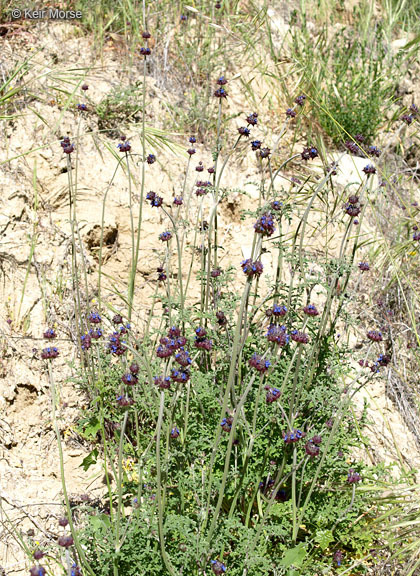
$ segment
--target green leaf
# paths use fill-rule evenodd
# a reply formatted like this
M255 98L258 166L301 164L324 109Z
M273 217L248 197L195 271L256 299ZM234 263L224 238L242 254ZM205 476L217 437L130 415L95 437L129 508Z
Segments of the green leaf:
M301 566L306 555L306 550L302 544L294 548L288 550L285 554L283 558L280 562L280 565L287 567L293 565L297 567Z
M91 466L97 462L98 450L98 448L95 448L94 450L85 457L80 465L82 467L83 467L84 471L87 471L90 467Z
M315 541L319 544L322 550L323 550L327 549L331 542L333 542L334 538L332 533L331 530L318 530L315 537Z

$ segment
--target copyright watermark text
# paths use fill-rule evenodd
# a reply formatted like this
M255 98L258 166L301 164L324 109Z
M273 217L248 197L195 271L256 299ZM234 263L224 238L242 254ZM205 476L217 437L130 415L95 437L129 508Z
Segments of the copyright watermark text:
M40 10L22 9L13 9L11 12L11 16L13 20L20 19L20 18L28 20L80 20L82 17L82 12L80 11L68 10L68 11L56 8L48 8Z

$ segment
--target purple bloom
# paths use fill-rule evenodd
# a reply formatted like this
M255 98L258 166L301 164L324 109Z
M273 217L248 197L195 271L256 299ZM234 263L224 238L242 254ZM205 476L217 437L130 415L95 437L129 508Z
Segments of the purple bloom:
M56 333L54 329L53 328L49 328L43 333L43 337L46 339L55 339L56 337Z
M81 87L82 91L87 91L89 88L90 87L86 84L83 84Z
M292 118L296 117L296 113L292 108L288 108L286 111L286 116Z
M144 56L145 57L150 55L151 53L151 49L148 47L141 47L140 50L140 55Z
M122 377L122 381L127 385L135 385L138 383L138 379L137 376L129 372L129 373L124 374Z
M259 355L255 353L254 353L252 357L250 358L249 363L250 366L255 369L262 374L263 374L267 371L271 364L269 360L265 360Z
M271 152L270 148L266 147L261 149L260 150L259 154L262 159L268 158L270 156Z
M46 571L44 567L40 565L36 565L36 566L31 567L29 572L30 574L30 576L44 576L46 575Z
M253 126L257 125L258 121L258 114L254 112L254 113L249 114L246 118L246 120L248 124Z
M227 94L224 88L220 87L214 92L214 96L221 99L223 98L227 98Z
M333 558L334 562L336 562L337 566L341 566L341 565L343 558L343 553L339 550L338 550L334 553Z
M241 266L246 276L251 277L255 276L255 275L259 276L262 274L263 270L263 266L261 262L262 261L253 261L249 258L241 262Z
M189 141L192 144L196 143L196 139L195 136L190 136Z
M74 541L72 536L70 535L66 536L60 536L57 541L58 545L68 549L69 548L73 545Z
M227 81L225 77L223 76L222 76L217 79L216 84L220 86L223 86L227 84Z
M147 40L151 38L151 33L148 31L143 31L142 34L142 38Z
M381 332L380 331L370 330L372 331L368 331L367 334L368 339L375 342L379 342L383 340L383 337Z
M270 325L268 331L266 335L269 342L275 342L280 346L284 346L288 344L290 338L286 331L286 327L277 325Z
M365 166L362 171L367 175L374 174L376 173L376 169L372 164L368 164L370 165Z
M182 196L176 196L175 198L174 196L173 204L177 206L179 206L183 204L183 200Z
M181 383L186 383L190 379L190 375L189 371L185 370L181 370L181 371L175 369L171 369L171 378L174 382Z
M41 353L41 358L44 359L54 359L58 357L59 356L59 352L57 348L55 347L49 347L44 349L43 349Z
M267 386L265 387L266 391L266 400L267 404L270 404L274 402L279 399L281 394L279 389L271 387L272 386Z
M92 324L98 324L102 322L102 320L99 314L95 312L92 312L89 317L89 322Z
M375 146L369 146L368 150L368 154L371 156L374 156L379 157L381 154L381 150L379 149Z
M283 206L283 203L279 201L276 200L271 203L271 208L276 211L280 211Z
M156 156L153 154L149 154L146 159L147 163L150 165L156 162Z
M87 111L87 107L86 104L82 103L80 103L77 105L77 109L80 111Z
M249 137L250 133L250 129L247 127L240 127L239 126L238 131L241 136Z
M222 327L227 325L227 319L223 311L217 311L216 314L216 318L219 325L220 326Z
M320 449L313 441L309 440L305 445L305 451L307 455L313 458L319 455L320 451Z
M251 147L253 151L257 150L261 148L262 142L260 140L256 140L251 142Z
M154 383L161 389L169 389L170 387L171 380L170 377L165 377L159 376L161 377L154 377Z
M310 316L314 317L319 315L319 311L317 309L313 304L309 304L303 308L304 313L308 316Z
M298 429L294 429L289 432L285 433L282 434L284 442L287 444L295 443L306 436L306 434L300 430Z
M116 146L118 147L120 152L126 153L130 151L131 150L131 146L129 142L128 141L124 141L120 143Z
M219 575L224 574L226 571L226 566L221 562L217 560L211 560L212 569L214 573L214 574Z
M359 473L355 472L353 469L349 469L348 474L347 481L350 485L351 484L357 483L361 481L361 477Z
M163 242L168 242L172 237L172 233L169 231L165 231L159 235L159 239Z
M220 276L222 273L222 269L221 271L220 267L216 267L218 268L213 268L211 271L211 276L212 278L216 278Z
M138 365L139 364L133 363L129 368L129 369L132 374L136 375L138 374L140 369Z
M270 212L266 212L258 219L254 225L255 231L263 236L271 236L275 231L275 225L273 217Z
M408 125L409 125L413 122L414 118L414 116L410 114L405 114L401 116L401 120L407 124Z
M300 106L303 106L306 99L306 97L305 95L301 95L297 97L294 102Z
M175 355L175 361L180 365L184 367L188 367L192 362L192 360L188 352L182 347L179 352Z
M116 398L116 401L119 406L124 407L130 406L134 404L134 400L128 396L124 395L121 395Z
M292 340L300 344L307 344L309 341L309 337L306 333L299 331L295 330L291 332L291 336Z
M189 148L187 151L187 153L191 156L195 154L196 152L195 148Z
M170 437L173 439L178 438L180 434L180 430L177 427L173 427L170 433Z
M230 432L232 427L233 419L233 417L229 417L227 418L223 418L223 419L220 425L225 432Z

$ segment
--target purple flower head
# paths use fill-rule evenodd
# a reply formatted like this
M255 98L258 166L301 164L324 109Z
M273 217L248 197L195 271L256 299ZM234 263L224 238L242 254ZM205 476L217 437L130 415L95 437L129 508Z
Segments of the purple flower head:
M226 417L228 418L223 418L220 425L225 432L230 432L232 427L233 419L233 417Z
M128 396L126 395L119 395L121 396L117 396L116 401L118 405L122 407L126 407L130 406L134 404L134 400Z
M196 337L194 344L197 349L201 349L206 351L210 351L211 350L213 346L212 341L207 338L202 338Z
M413 122L414 118L414 116L410 114L405 114L401 116L401 120L408 125L409 125Z
M179 352L175 355L175 361L180 365L184 367L188 367L192 362L192 360L187 350L186 350L182 347Z
M58 357L59 356L59 352L57 348L55 347L49 347L44 349L43 349L41 353L41 358L44 359L54 359Z
M48 339L55 339L56 337L56 333L54 329L52 328L48 328L43 334L43 338Z
M44 557L44 553L39 549L36 549L33 554L33 556L35 560L39 560L43 558Z
M166 273L165 273L163 268L159 267L160 268L157 268L158 277L158 281L164 281L168 278L167 277Z
M103 321L102 320L99 314L95 312L93 312L89 315L89 319L88 319L91 324L99 324Z
M361 271L363 272L368 271L370 270L370 266L369 266L368 262L360 262L358 266Z
M46 576L46 571L44 567L40 565L36 565L32 567L31 567L29 572L30 574L30 576Z
M75 148L73 144L69 144L63 147L63 152L68 155L69 155L73 152Z
M419 113L419 108L413 102L410 107L410 112L411 112L413 116L417 116Z
M272 314L276 317L284 317L287 313L287 307L284 305L275 304L272 309Z
M141 47L140 50L140 55L146 57L150 55L151 53L151 49L148 47Z
M350 484L358 483L361 481L361 477L359 473L355 472L354 469L349 469L348 473L347 482Z
M83 84L81 87L82 91L87 91L89 88L90 87L86 84Z
M199 327L195 329L195 333L197 337L202 338L206 336L207 334L206 330L203 327Z
M96 330L90 329L89 331L89 335L92 339L96 340L100 339L103 335L102 330L99 328L95 329Z
M147 40L151 38L151 33L148 31L143 31L142 34L142 38Z
M216 267L218 268L213 268L211 271L211 276L212 278L216 278L220 276L222 273L222 271L220 267Z
M296 117L297 114L296 113L292 108L288 108L286 111L286 116L292 118Z
M359 146L354 142L349 140L345 142L345 148L351 153L356 155L360 155L361 154L361 150Z
M253 126L257 125L258 121L258 114L254 112L254 113L249 114L246 118L246 120L248 124Z
M286 331L286 327L277 325L269 325L268 331L266 335L269 342L273 342L276 343L280 346L284 346L288 344L290 338Z
M416 241L420 241L420 232L417 232L413 233L413 240Z
M374 156L379 157L381 154L381 150L379 149L375 146L369 146L368 150L368 154L371 156Z
M153 191L148 191L146 195L146 200L153 201L156 197L156 193Z
M271 154L271 152L270 148L266 147L265 147L261 149L260 148L259 154L262 159L268 158Z
M207 171L208 171L209 174L214 174L215 170L215 168L213 167L209 167Z
M147 163L150 165L156 162L156 156L153 154L149 154L146 159Z
M318 446L321 445L322 441L322 437L319 435L314 435L312 439L310 441L316 445Z
M170 347L160 345L157 349L156 354L158 358L167 358L171 356L174 352L174 351L175 350Z
M80 567L75 563L74 562L71 568L71 576L82 576L82 573Z
M169 389L170 387L171 380L170 377L165 377L161 376L159 377L154 377L154 383L161 389Z
M344 206L344 210L348 215L352 217L356 217L360 214L361 210L361 205L348 202Z
M319 315L319 311L317 309L313 304L309 304L303 308L303 312L308 316L310 316L314 317Z
M77 106L77 109L80 111L87 111L87 105L83 103L79 103Z
M189 371L185 370L181 370L181 371L175 369L171 369L171 378L174 382L181 383L186 383L190 379L190 375Z
M282 434L284 442L287 444L290 444L298 442L299 440L304 438L306 435L305 433L298 429L293 429L289 432L285 433Z
M188 20L188 16L184 14L183 13L180 17L181 22L186 22Z
M281 394L281 393L279 389L268 386L264 389L266 389L266 404L270 404L274 402L280 398Z
M70 535L66 536L60 536L57 541L58 545L67 549L71 547L73 545L74 541L72 536Z
M376 342L379 342L383 340L383 337L381 332L379 331L371 330L367 332L367 336L369 340Z
M252 356L249 361L249 365L253 368L255 368L259 373L263 374L267 371L271 364L269 360L265 360L259 355L255 353Z
M129 142L128 141L124 141L120 143L117 146L120 152L126 153L130 151L131 150L131 146Z
M389 355L386 355L380 354L377 361L380 366L388 366L391 361L391 359Z
M117 356L119 356L123 355L126 351L125 343L121 340L121 333L117 332L114 332L114 333L110 335L109 340L108 348L111 353Z
M293 101L300 106L303 106L305 102L306 98L306 96L304 95L300 95Z
M283 203L279 201L276 200L271 203L271 208L276 211L280 211L283 206Z
M336 566L341 566L343 558L343 553L339 550L338 550L334 553L333 558L334 562L338 565Z
M274 233L276 229L275 224L273 217L270 212L266 212L258 219L254 225L255 231L263 236L270 236Z
M247 127L240 127L239 126L238 131L241 136L249 137L250 135L250 129Z
M219 87L214 93L214 96L221 99L223 98L227 98L227 94L224 88L223 87Z
M134 375L137 375L139 372L140 368L137 363L133 363L129 368L130 372Z
M58 521L59 526L64 527L66 527L69 523L68 519L65 517L60 517Z
M261 148L262 142L260 140L256 140L251 142L251 147L253 151L257 150Z
M310 440L305 444L305 450L306 454L312 458L318 456L320 452L320 448Z
M253 261L249 258L241 262L241 266L245 275L249 277L258 276L262 274L263 270L263 266L261 261Z
M206 195L208 192L209 191L205 188L197 188L195 191L196 196L198 197Z
M225 77L223 76L222 76L217 79L216 84L220 86L223 86L227 84L227 81Z
M153 199L152 199L150 203L152 207L161 207L163 203L163 198L155 194Z
M368 164L370 165L365 166L362 171L367 175L375 174L376 172L376 168L372 164Z
M159 235L159 239L163 242L168 242L172 237L172 233L169 231L165 231Z
M318 155L318 150L314 147L307 147L302 150L301 155L302 159L306 161L316 158Z
M127 385L135 385L138 383L138 379L137 376L129 372L123 375L122 378L123 383Z
M291 332L291 336L292 340L300 344L307 344L309 341L309 336L305 333L300 331L294 330Z
M178 438L180 434L180 430L176 427L175 427L171 429L170 436L173 439Z
M359 134L356 134L354 138L358 143L363 144L365 142L365 138L362 134L358 133Z
M217 311L216 314L216 318L219 325L219 326L223 327L226 326L228 321L223 311Z
M191 144L195 144L197 140L196 140L195 136L190 136L189 141Z
M197 166L196 166L195 170L198 172L202 172L204 171L204 167L202 162L201 160Z
M187 154L188 153L190 157L196 153L196 152L195 148L190 148L187 150Z
M226 566L221 562L217 560L211 560L211 566L214 573L214 574L219 575L224 574L226 571Z
M178 338L181 336L181 332L180 328L176 326L172 326L169 330L168 333L168 337L171 338Z
M183 200L182 196L176 196L175 198L174 196L173 204L177 206L179 206L183 204Z

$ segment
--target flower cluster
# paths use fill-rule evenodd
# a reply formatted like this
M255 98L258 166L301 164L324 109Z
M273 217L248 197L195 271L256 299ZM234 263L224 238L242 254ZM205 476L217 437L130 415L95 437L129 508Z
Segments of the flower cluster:
M313 147L307 147L302 150L301 155L302 159L306 161L310 159L314 159L319 156L317 148Z
M259 373L263 374L267 371L271 364L269 360L265 360L259 355L255 353L252 356L249 361L249 365L253 368L255 368Z
M262 262L258 260L257 261L253 261L251 260L253 259L249 258L241 262L241 266L246 276L251 277L255 276L259 276L262 274L263 270L263 266Z
M359 473L354 471L354 469L349 469L347 478L347 482L350 484L353 484L358 483L361 481L361 477Z
M371 330L367 332L367 338L372 341L377 342L379 342L383 340L383 337L381 332L379 331Z
M305 443L305 451L307 455L313 458L319 455L320 451L319 447L322 442L322 440L321 436L317 435L315 435Z
M353 195L349 197L347 202L344 206L344 211L350 216L354 218L358 216L359 215L361 211L362 205L359 201L359 197L354 195Z
M159 196L154 192L153 191L149 191L146 196L146 200L149 200L152 207L161 207L163 203L163 198Z
M58 357L59 356L59 352L57 348L58 347L49 347L44 349L43 349L41 353L41 358L44 359L54 359Z
M303 308L303 312L308 316L314 317L319 315L319 312L315 306L316 305L310 304L308 305L307 305Z
M286 444L290 444L298 442L299 440L304 438L306 435L305 433L298 429L293 429L289 432L285 433L283 432L282 436L285 443Z
M271 404L272 403L279 399L281 395L281 391L279 389L271 387L272 386L267 386L265 387L266 393L266 400L267 404Z
M287 313L287 307L283 305L275 304L272 308L268 308L265 313L267 317L275 316L276 317L284 317Z
M271 324L268 329L266 336L268 341L271 342L276 343L280 346L284 346L288 344L290 337L287 333L285 326L275 325Z
M205 329L201 327L200 327L195 330L196 335L194 344L196 348L204 350L209 351L211 350L213 345L211 340L210 340L206 337L207 333Z
M301 331L295 330L291 331L291 336L292 340L300 344L307 344L309 341L309 336L305 333Z
M228 94L227 93L223 87L227 84L227 81L224 76L220 76L216 82L217 85L219 86L214 93L214 96L220 99L225 98L227 98Z
M265 236L269 237L274 233L276 229L273 217L270 212L266 212L259 218L254 225L255 232L260 234L264 237Z
M73 144L70 142L70 138L68 137L64 137L60 144L65 154L69 155L73 152L75 148Z

